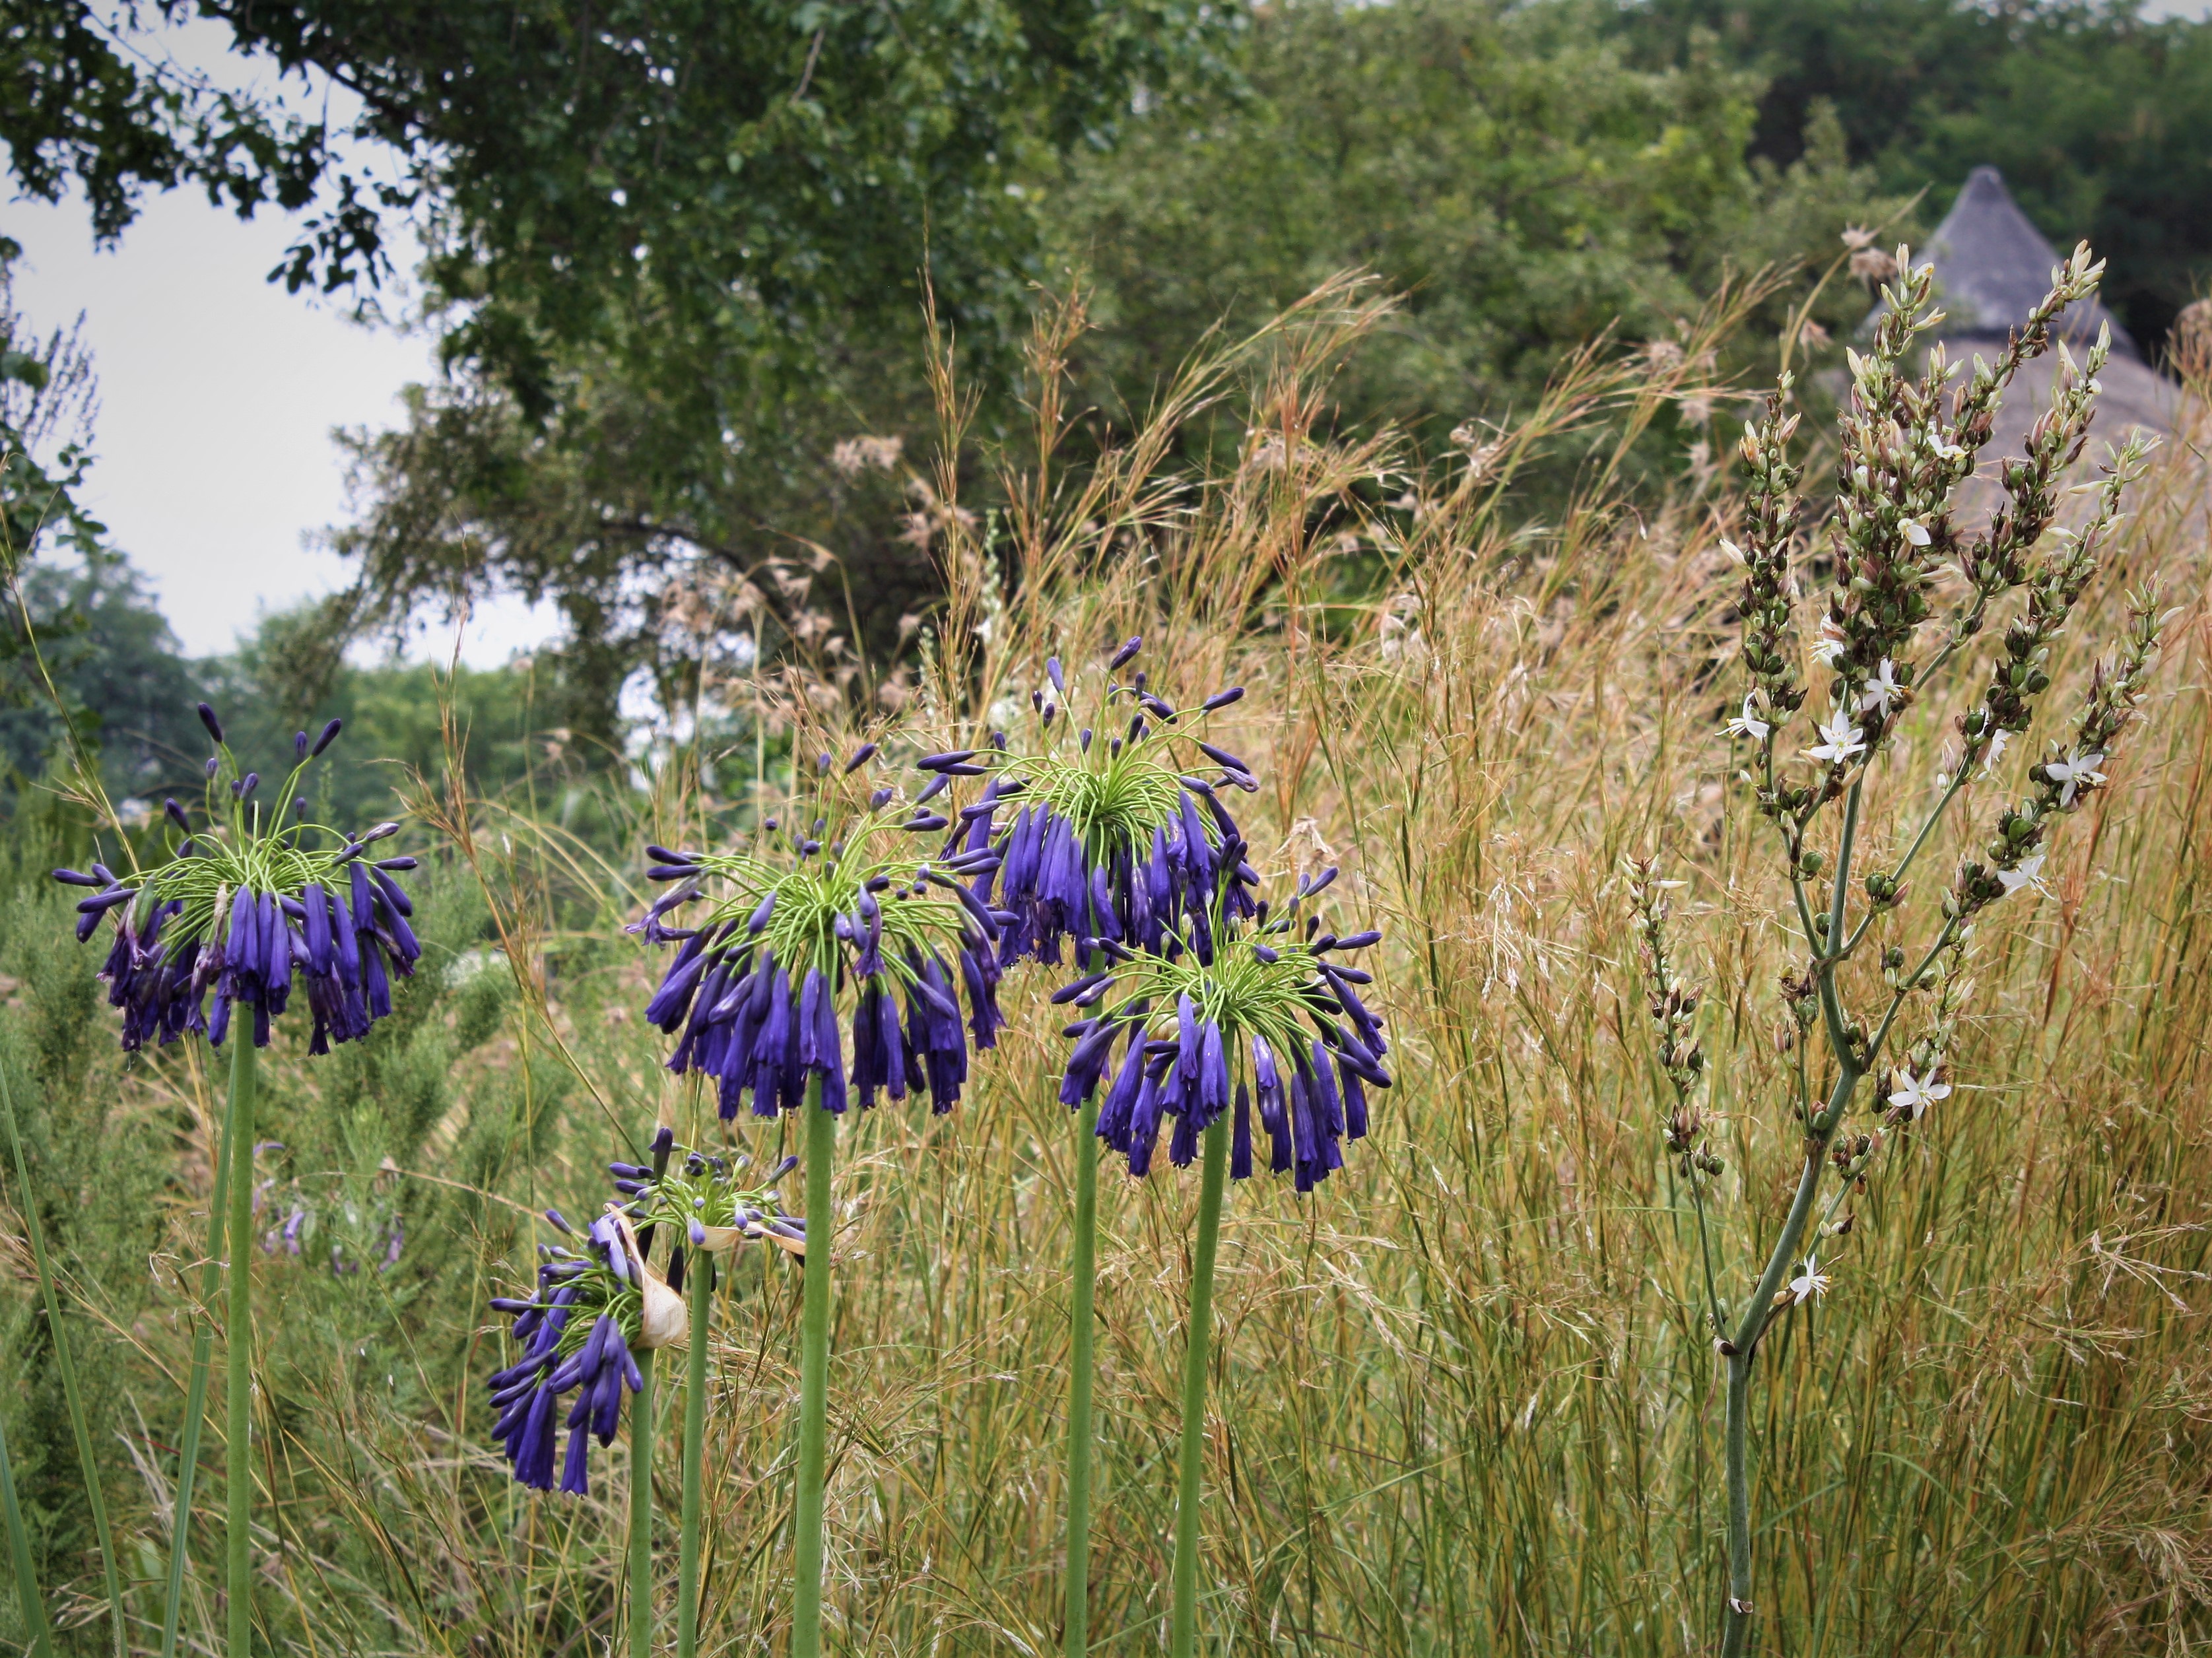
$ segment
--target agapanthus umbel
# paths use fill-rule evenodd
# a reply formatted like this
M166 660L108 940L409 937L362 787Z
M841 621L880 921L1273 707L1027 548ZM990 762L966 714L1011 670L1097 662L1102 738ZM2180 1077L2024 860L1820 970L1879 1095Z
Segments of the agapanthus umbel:
M272 1017L285 1011L295 986L304 989L313 1019L310 1053L362 1036L392 1009L390 974L410 975L422 950L410 925L413 905L394 876L416 866L413 858L368 859L368 848L397 831L390 823L352 836L307 821L306 798L295 793L307 767L337 738L341 722L332 720L312 744L304 731L295 737L295 762L266 816L258 799L258 774L238 771L211 708L201 703L199 714L219 748L207 763L206 824L197 829L176 799L166 800L167 860L128 879L96 863L89 874L57 869L58 881L99 890L79 903L78 940L88 939L103 914L115 918L115 938L102 971L112 1005L123 1011L123 1048L173 1042L190 1029L222 1043L236 1004L251 1008L254 1045L267 1045Z
M1000 737L989 749L932 755L917 763L945 778L988 775L981 799L965 811L967 848L997 844L1004 859L998 874L998 904L1012 918L999 934L1000 965L1027 957L1057 965L1063 939L1099 938L1157 952L1171 933L1184 933L1202 957L1211 949L1211 896L1220 890L1221 860L1242 839L1218 791L1256 787L1244 760L1200 738L1191 727L1244 695L1238 686L1219 691L1194 711L1178 710L1150 689L1141 670L1126 682L1114 677L1136 657L1142 641L1133 636L1108 661L1095 725L1077 727L1067 676L1057 657L1045 664L1051 690L1032 694L1046 751L1032 755L1006 751ZM1251 914L1242 884L1230 884L1231 916ZM1015 816L1001 829L993 818L1011 803ZM979 896L990 897L991 877L975 883ZM1127 711L1126 729L1107 731Z
M821 756L810 833L781 829L770 818L745 852L696 853L649 847L651 878L677 884L632 930L679 946L645 1017L666 1032L683 1032L668 1068L715 1077L722 1117L732 1117L747 1091L757 1115L799 1109L811 1078L819 1078L823 1108L841 1114L855 1093L862 1108L926 1087L936 1112L953 1108L968 1073L969 1035L978 1048L991 1048L1003 1020L995 1000L1000 971L993 946L1005 918L963 884L995 868L999 855L988 847L918 853L912 842L953 827L945 817L880 787L854 812L838 798L852 775L875 756L869 744L833 779L830 756ZM708 906L690 928L670 928L664 918L692 902ZM849 1022L853 1053L849 1080L843 1059L843 1028Z
M1076 1043L1065 1071L1060 1098L1071 1106L1085 1102L1112 1072L1096 1131L1141 1176L1149 1170L1164 1119L1174 1119L1168 1156L1179 1167L1192 1161L1202 1132L1231 1112L1231 1178L1248 1178L1253 1171L1252 1115L1269 1137L1271 1169L1292 1175L1297 1189L1305 1192L1342 1164L1341 1139L1363 1138L1368 1128L1367 1087L1388 1088L1383 1029L1358 993L1372 975L1331 958L1376 943L1373 931L1340 938L1300 912L1336 878L1334 868L1301 884L1291 902L1272 915L1263 900L1249 924L1222 923L1209 961L1170 936L1164 952L1132 951L1109 939L1099 946L1109 964L1067 985L1054 999L1081 1007L1113 1004L1066 1029Z
M676 1230L679 1246L718 1254L731 1248L741 1238L763 1239L794 1254L804 1254L806 1236L803 1220L783 1213L774 1185L798 1165L799 1158L787 1157L761 1181L748 1186L743 1179L746 1162L678 1145L656 1144L655 1165L614 1162L608 1165L616 1189L624 1196L623 1212L642 1229L667 1224ZM671 1284L681 1287L680 1270L672 1266Z
M491 1436L503 1445L518 1483L539 1491L553 1488L558 1400L572 1391L577 1394L564 1419L571 1435L561 1473L561 1491L587 1495L589 1440L609 1445L619 1425L624 1393L637 1393L643 1381L635 1355L684 1340L690 1325L678 1266L665 1278L647 1259L658 1225L675 1226L682 1245L714 1251L744 1236L769 1238L787 1248L804 1249L804 1225L782 1213L770 1186L746 1187L726 1160L676 1146L665 1127L654 1138L650 1164L610 1164L623 1203L610 1203L583 1235L580 1251L548 1244L532 1297L495 1298L492 1307L515 1318L512 1333L524 1347L519 1361L491 1377L492 1401L501 1413ZM559 1211L549 1210L546 1217L563 1235L576 1236Z
M491 1377L492 1403L501 1411L491 1436L503 1444L518 1482L534 1489L552 1489L556 1403L564 1393L578 1394L566 1419L571 1432L559 1488L574 1495L588 1494L588 1440L595 1433L603 1446L611 1443L619 1423L623 1391L637 1392L643 1382L632 1351L657 1347L679 1337L689 1317L681 1298L647 1266L629 1222L611 1203L584 1235L582 1252L546 1245L537 1293L530 1298L495 1298L494 1309L515 1315L514 1335L525 1347L520 1361ZM566 1234L573 1230L557 1211L547 1211L548 1219Z

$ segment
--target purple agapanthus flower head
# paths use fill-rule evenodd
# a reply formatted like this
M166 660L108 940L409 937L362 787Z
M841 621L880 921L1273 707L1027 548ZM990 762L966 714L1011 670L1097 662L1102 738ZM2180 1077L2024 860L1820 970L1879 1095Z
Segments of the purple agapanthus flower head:
M1334 869L1301 884L1291 901L1273 914L1260 902L1249 923L1219 920L1210 958L1170 939L1165 951L1131 950L1109 939L1098 946L1109 964L1062 988L1054 1000L1099 1010L1066 1028L1075 1044L1064 1071L1060 1099L1080 1106L1104 1086L1096 1132L1141 1177L1151 1169L1163 1125L1170 1127L1169 1161L1184 1167L1197 1152L1200 1135L1227 1115L1232 1123L1229 1175L1241 1180L1253 1174L1253 1118L1269 1138L1270 1167L1307 1192L1342 1164L1341 1141L1363 1138L1368 1130L1367 1089L1389 1087L1383 1027L1358 993L1371 975L1334 957L1376 943L1372 932L1339 938L1300 912L1335 878Z
M969 1048L990 1048L1003 1022L997 1003L997 935L1008 919L967 884L997 867L995 850L960 846L957 832L940 852L915 851L915 841L952 827L925 802L899 803L891 789L875 789L862 808L842 799L872 755L872 744L840 771L818 767L811 833L766 823L743 852L696 853L648 847L649 877L674 885L631 930L677 948L645 1017L679 1039L668 1067L715 1078L722 1117L734 1117L745 1095L760 1116L797 1109L817 1082L823 1108L834 1112L926 1090L936 1112L952 1109L969 1073ZM691 903L702 908L678 928L667 918Z
M969 848L995 845L1003 859L996 877L998 905L1012 918L999 934L1000 966L1027 957L1057 965L1064 940L1103 938L1139 950L1158 951L1170 935L1183 937L1201 955L1210 952L1216 908L1237 920L1252 914L1245 887L1255 877L1235 851L1243 842L1221 790L1257 787L1245 761L1197 736L1194 725L1243 697L1242 688L1230 687L1191 710L1178 710L1148 687L1146 672L1117 677L1139 653L1141 640L1132 637L1109 659L1093 723L1077 727L1068 675L1056 657L1045 664L1048 685L1034 694L1042 753L1010 752L1000 740L983 750L947 751L917 762L943 777L988 776L981 799L963 812ZM991 899L993 877L975 883L979 896Z
M412 857L372 858L368 848L398 830L391 823L351 836L307 821L302 811L262 811L249 772L222 791L218 782L238 769L226 746L209 763L205 819L199 828L176 799L167 799L168 860L128 879L96 863L89 873L56 870L63 884L97 889L79 902L78 940L88 941L104 915L112 918L114 938L101 974L123 1017L122 1044L126 1050L200 1031L218 1046L226 1039L235 1007L248 1009L254 1044L266 1046L273 1018L287 1011L295 990L304 994L313 1018L309 1052L325 1054L331 1042L357 1039L392 1011L392 977L410 975L422 951L410 924L414 906L396 876L416 866ZM340 722L331 720L312 747L302 732L295 742L295 765L276 799L301 802L295 790L304 771L336 738ZM220 745L220 725L204 704L200 714Z
M569 1494L588 1495L589 1441L610 1443L618 1426L624 1397L643 1383L636 1355L684 1339L689 1316L680 1293L686 1249L709 1252L732 1246L738 1236L762 1238L803 1252L805 1224L782 1213L771 1187L796 1161L780 1165L763 1183L746 1184L739 1163L678 1146L665 1127L654 1136L647 1163L613 1163L608 1166L622 1202L611 1202L580 1236L580 1248L541 1245L543 1260L532 1296L494 1298L494 1309L512 1315L519 1359L490 1378L492 1401L500 1412L491 1436L502 1444L519 1483L539 1491L554 1488L557 1432L565 1424L570 1436L560 1467L559 1489ZM671 1235L665 1277L650 1264L657 1232ZM579 1236L557 1210L545 1217L564 1236ZM564 1414L559 1400L574 1393Z

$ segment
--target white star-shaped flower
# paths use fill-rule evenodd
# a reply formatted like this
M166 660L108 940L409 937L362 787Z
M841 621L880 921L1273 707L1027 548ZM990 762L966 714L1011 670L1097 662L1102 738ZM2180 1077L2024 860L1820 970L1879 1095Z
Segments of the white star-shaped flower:
M2075 750L2056 759L2045 762L2043 769L2051 781L2061 785L2060 805L2071 807L2082 784L2095 786L2106 781L2106 775L2096 768L2106 756L2102 751L2092 751L2085 755Z
M1813 654L1826 665L1834 668L1848 648L1848 642L1839 628L1832 618L1823 617L1819 635L1812 647Z
M1830 1276L1818 1272L1816 1256L1808 1254L1802 1272L1790 1281L1787 1292L1794 1303L1801 1304L1826 1294L1831 1284Z
M1895 665L1892 659L1883 658L1881 662L1876 674L1864 682L1858 706L1862 711L1878 708L1884 720L1889 716L1893 703L1901 698L1905 689L1895 677Z
M1900 522L1899 530L1905 541L1916 548L1925 548L1930 544L1932 538L1927 528L1917 520L1909 519Z
M1838 765L1844 764L1864 752L1863 729L1850 723L1850 714L1847 709L1838 708L1830 722L1819 726L1818 732L1823 741L1804 750L1807 757Z
M1893 1090L1887 1096L1889 1104L1905 1112L1909 1121L1918 1121L1931 1105L1948 1096L1952 1091L1951 1084L1936 1080L1936 1069L1932 1066L1926 1077L1916 1077L1909 1068L1899 1069L1893 1074Z
M1983 774L1986 776L1992 774L2012 734L2009 731L1999 727L1991 736L1988 750L1984 762Z
M1729 718L1726 725L1727 733L1732 737L1745 738L1755 742L1765 743L1771 730L1771 723L1760 717L1756 693L1745 697L1741 716Z
M2045 855L2039 853L2022 860L2017 867L2009 870L2001 869L1996 872L2003 888L2002 896L2008 896L2026 888L2032 888L2039 893L2046 893L2040 878Z

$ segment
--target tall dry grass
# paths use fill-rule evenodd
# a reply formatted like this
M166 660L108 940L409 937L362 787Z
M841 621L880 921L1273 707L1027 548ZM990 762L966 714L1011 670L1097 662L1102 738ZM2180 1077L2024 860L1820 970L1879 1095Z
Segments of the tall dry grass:
M1225 737L1267 786L1245 804L1247 830L1276 871L1341 861L1341 908L1384 929L1376 999L1392 1029L1398 1086L1379 1100L1373 1135L1304 1199L1263 1178L1231 1193L1217 1300L1203 1626L1214 1650L1299 1654L1697 1654L1716 1644L1723 1581L1717 1363L1698 1315L1687 1197L1670 1181L1620 869L1624 855L1661 849L1692 884L1677 896L1677 943L1711 990L1703 1030L1726 1151L1720 1248L1737 1268L1764 1254L1797 1166L1774 1030L1786 893L1749 804L1729 786L1720 720L1737 699L1728 606L1735 583L1715 547L1735 506L1726 479L1689 470L1656 501L1625 483L1670 403L1732 396L1710 367L1746 299L1725 295L1678 350L1577 357L1550 397L1462 455L1417 467L1387 435L1328 428L1328 376L1388 309L1355 285L1333 285L1261 337L1195 358L1150 426L1099 462L1067 461L1048 371L1039 380L1042 465L1000 482L997 516L953 511L975 473L948 463L933 481L951 599L911 719L938 734L1037 677L1047 648L1086 662L1111 638L1142 631L1157 683L1250 688ZM1880 1174L1818 1312L1778 1333L1756 1427L1762 1649L1797 1654L2183 1653L2212 1643L2212 709L2207 694L2202 473L2185 454L2147 485L2121 564L2084 601L2115 616L2120 587L2162 571L2188 615L2110 791L2059 837L2052 897L1999 906L1981 930L1959 1090ZM672 1098L680 1132L725 1133L627 1011L642 1004L649 970L613 927L641 903L636 865L599 860L521 801L479 802L438 782L425 817L480 881L523 992L483 1045L461 1053L449 1102L398 1170L378 1171L368 1116L343 1189L406 1208L411 1250L434 1260L366 1287L276 1255L264 1261L264 1619L272 1648L314 1654L542 1655L601 1652L618 1627L621 1453L600 1454L591 1500L526 1497L492 1449L481 1379L498 1366L500 1337L470 1309L531 1271L529 1210L585 1200ZM1070 1185L1057 1023L1035 974L1009 982L1013 1026L955 1117L878 1110L843 1132L833 1368L831 1645L865 1654L1043 1653L1056 1634ZM1104 1652L1152 1649L1165 1619L1191 1180L1103 1181L1094 1627ZM744 1256L717 1339L709 1455L706 1649L765 1653L781 1646L799 1276L764 1251ZM171 1388L187 1336L180 1284L125 1332L143 1431L141 1486L125 1520L143 1564L161 1547ZM641 840L746 804L708 800L672 764L633 802ZM1885 768L1932 774L1950 709L1942 694L1915 709ZM210 1121L208 1078L167 1055L128 1084L143 1108L195 1101ZM1212 476L1170 467L1178 428L1243 434ZM272 1110L325 1111L329 1085L280 1060ZM1047 369L1078 347L1079 309L1047 318L1037 356ZM729 1133L771 1157L787 1131L741 1120ZM940 356L949 432L960 443L956 373ZM2086 672L2080 632L2048 707ZM1546 467L1552 505L1532 516L1523 483ZM1887 848L1900 825L1862 823L1863 845Z

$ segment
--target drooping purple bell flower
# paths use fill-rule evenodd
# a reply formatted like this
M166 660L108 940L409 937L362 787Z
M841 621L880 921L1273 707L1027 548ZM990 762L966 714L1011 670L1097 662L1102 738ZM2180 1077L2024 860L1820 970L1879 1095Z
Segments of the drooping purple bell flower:
M1273 917L1259 903L1249 923L1219 920L1212 953L1133 951L1111 941L1100 947L1109 965L1063 989L1054 999L1104 1009L1066 1028L1075 1044L1064 1067L1060 1099L1080 1106L1105 1085L1096 1132L1141 1177L1151 1169L1162 1127L1170 1125L1169 1161L1183 1167L1196 1155L1201 1133L1227 1116L1231 1120L1231 1177L1246 1179L1253 1173L1253 1115L1269 1139L1269 1167L1307 1192L1342 1165L1342 1141L1364 1138L1369 1129L1367 1089L1389 1087L1382 1024L1352 987L1370 975L1328 959L1332 954L1370 946L1379 934L1308 936L1297 926L1299 908L1334 879L1334 870L1310 882Z
M817 765L815 834L774 835L771 822L744 851L712 854L648 847L648 877L675 884L630 930L678 947L645 1013L647 1021L679 1037L668 1068L714 1078L721 1116L733 1117L746 1097L759 1116L798 1109L817 1080L823 1108L835 1113L926 1090L936 1112L951 1110L969 1075L969 1047L993 1048L999 1028L997 932L1007 921L967 884L996 867L997 853L987 847L917 853L911 841L948 827L947 819L876 790L851 817L841 796L864 786L846 780L874 756L864 750L841 771ZM695 902L708 908L686 927L669 927L667 916Z
M235 1007L249 1009L254 1044L267 1045L272 1020L287 1011L295 987L304 987L313 1017L310 1053L327 1054L331 1042L356 1040L392 1011L390 978L410 975L422 950L410 924L413 904L394 877L416 866L413 858L368 859L368 848L398 829L384 823L356 839L278 812L265 819L252 799L249 772L224 800L215 786L228 758L228 750L210 761L206 825L198 829L174 799L164 805L172 834L168 860L127 883L97 864L91 877L61 869L56 879L100 890L79 902L78 940L87 941L104 914L114 917L114 939L101 970L111 1004L123 1012L122 1046L128 1051L199 1031L218 1046L227 1038ZM296 743L297 762L279 799L294 799L300 774L337 734L334 720L313 746ZM220 744L221 728L211 710L201 704L202 720Z
M1152 952L1178 934L1202 955L1210 949L1214 911L1238 920L1252 914L1248 889L1257 878L1237 851L1243 839L1219 793L1220 787L1256 788L1248 767L1232 753L1200 740L1182 723L1188 717L1147 689L1142 671L1127 683L1110 677L1136 657L1142 641L1132 637L1110 659L1094 726L1084 726L1071 746L1065 739L1074 719L1054 725L1042 692L1036 698L1047 753L1019 756L999 747L929 756L916 763L945 777L988 774L982 799L963 812L969 849L995 845L1001 855L995 903L1012 918L999 932L1000 966L1027 958L1057 966L1064 941L1103 938ZM1046 664L1047 677L1060 699L1070 697L1067 677L1056 657ZM1237 700L1241 688L1210 698L1200 715ZM1099 738L1119 718L1118 704L1129 712L1126 731ZM974 884L979 899L994 902L988 875ZM1201 758L1219 771L1213 780L1194 774Z

